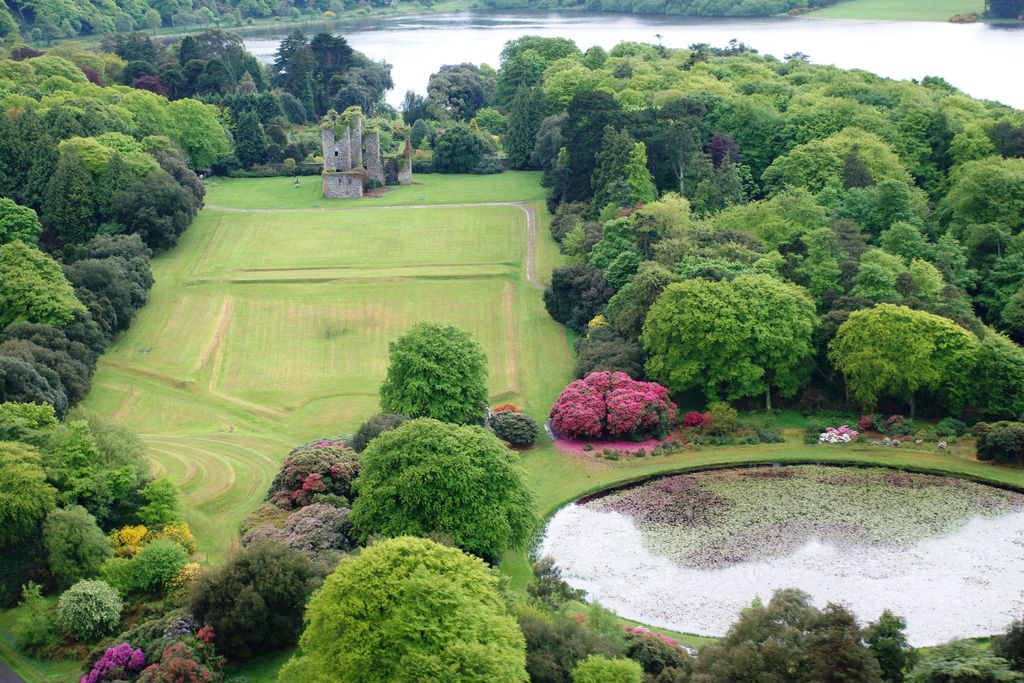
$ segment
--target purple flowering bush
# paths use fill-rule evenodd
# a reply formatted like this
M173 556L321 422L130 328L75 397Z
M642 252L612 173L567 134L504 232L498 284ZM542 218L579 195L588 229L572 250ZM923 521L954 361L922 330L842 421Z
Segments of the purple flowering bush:
M81 678L81 683L100 683L109 681L128 680L135 674L141 671L146 662L142 649L134 648L128 643L122 643L114 647L108 648L95 663L89 673Z

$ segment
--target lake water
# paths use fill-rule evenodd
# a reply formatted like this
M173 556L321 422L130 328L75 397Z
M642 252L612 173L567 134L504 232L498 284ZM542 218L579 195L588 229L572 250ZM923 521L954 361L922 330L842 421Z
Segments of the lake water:
M442 65L467 62L497 65L504 42L528 34L573 39L582 50L596 44L608 49L623 40L656 43L658 33L665 47L684 48L698 41L722 47L732 38L779 58L796 51L808 54L813 62L866 70L896 79L920 79L925 76L940 76L970 95L1024 108L1024 27L934 22L897 22L784 17L719 19L571 13L463 13L398 17L359 22L343 21L304 27L307 34L322 30L344 35L351 45L371 58L391 62L395 88L387 96L389 102L398 106L407 89L425 94L428 77ZM295 27L242 31L248 49L263 62L271 62L281 39Z

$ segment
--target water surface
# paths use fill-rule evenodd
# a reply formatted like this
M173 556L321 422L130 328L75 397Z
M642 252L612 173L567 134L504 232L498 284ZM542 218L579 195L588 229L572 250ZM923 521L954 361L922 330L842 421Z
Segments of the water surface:
M926 76L940 76L973 97L995 100L1024 109L1024 76L1019 66L1024 62L1024 27L932 22L904 22L781 17L759 18L701 18L575 13L496 13L480 12L398 17L357 22L340 21L304 28L308 34L322 29L344 35L355 48L375 59L392 63L395 86L386 99L397 106L408 89L424 94L429 76L444 64L468 62L498 66L503 43L526 34L570 38L583 50L595 44L609 49L623 40L656 43L659 39L666 47L683 48L698 41L722 47L732 38L779 58L796 51L809 55L812 62L862 69L897 79L920 79ZM244 31L246 46L259 60L270 63L281 39L294 28L279 28Z

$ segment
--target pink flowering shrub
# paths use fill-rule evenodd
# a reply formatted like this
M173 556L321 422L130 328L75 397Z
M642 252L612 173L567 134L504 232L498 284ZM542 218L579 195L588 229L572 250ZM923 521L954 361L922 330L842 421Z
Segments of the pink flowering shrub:
M840 443L848 443L857 438L858 432L845 425L838 427L830 427L820 434L819 441L823 443L829 443L833 444Z
M145 657L141 649L133 649L129 643L123 643L112 648L108 648L101 657L97 660L88 674L82 677L80 683L101 683L109 681L126 680L141 670L145 664Z
M709 413L697 411L692 411L686 413L683 417L683 426L687 428L696 428L698 429L709 423L711 420Z
M358 455L341 441L317 440L293 450L282 464L270 487L267 498L277 506L287 510L306 506L313 503L316 494L326 494L351 499L351 483L359 471Z
M653 632L644 627L638 626L625 626L625 631L629 634L637 636L654 638L668 645L678 647L679 645L679 641L660 633Z
M867 431L875 428L876 424L876 416L873 414L868 414L861 417L858 424L860 431Z
M605 371L592 373L583 379L570 383L552 406L550 415L552 427L558 434L573 438L599 438L612 437L641 438L649 436L663 437L676 425L677 409L668 396L668 391L658 383L634 381L626 373Z

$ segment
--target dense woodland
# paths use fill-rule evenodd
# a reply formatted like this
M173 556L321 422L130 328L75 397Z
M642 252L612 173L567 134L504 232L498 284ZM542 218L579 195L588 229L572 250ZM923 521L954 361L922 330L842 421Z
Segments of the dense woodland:
M758 56L741 44L676 52L637 43L581 52L569 40L525 38L508 43L491 86L481 74L483 101L469 85L441 99L433 87L424 106L443 116L466 119L477 105L475 125L500 117L505 151L513 168L543 168L553 235L573 263L555 271L544 299L552 316L581 334L579 376L598 369L645 373L674 392L727 400L789 399L806 408L851 406L1013 420L1024 411L1021 307L1024 303L1024 254L1020 234L1024 195L1024 120L1019 111L966 97L936 77L917 83L889 81L866 73ZM449 101L474 103L472 107L443 107Z

